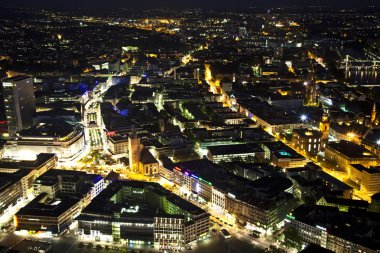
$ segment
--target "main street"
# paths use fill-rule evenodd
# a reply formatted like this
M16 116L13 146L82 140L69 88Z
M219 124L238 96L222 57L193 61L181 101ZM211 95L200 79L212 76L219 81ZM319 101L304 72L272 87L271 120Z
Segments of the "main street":
M142 253L151 252L161 252L150 246L136 245L128 245L111 242L104 242L82 241L78 238L72 235L63 235L59 237L49 238L45 238L34 235L18 235L11 233L0 233L0 244L9 247L20 245L23 240L28 240L32 246L34 240L35 241L45 242L52 245L52 252L57 253L79 253L86 249L86 252L105 252L109 253L124 252L138 252ZM216 232L212 232L209 238L196 244L192 244L191 249L183 249L182 252L206 253L210 252L227 253L234 253L261 252L252 241L246 238L235 236L229 239L225 239L221 237L218 230Z

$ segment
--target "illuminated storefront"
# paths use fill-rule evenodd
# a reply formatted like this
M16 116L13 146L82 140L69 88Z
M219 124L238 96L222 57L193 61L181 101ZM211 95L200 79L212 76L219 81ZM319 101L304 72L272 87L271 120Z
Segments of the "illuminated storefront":
M80 125L72 126L64 122L65 131L60 132L61 128L57 128L57 124L62 123L60 122L50 123L38 123L37 125L30 129L20 132L18 137L10 139L6 144L5 147L4 157L27 160L34 160L39 153L55 153L60 161L71 160L78 156L85 148L85 140L83 128Z

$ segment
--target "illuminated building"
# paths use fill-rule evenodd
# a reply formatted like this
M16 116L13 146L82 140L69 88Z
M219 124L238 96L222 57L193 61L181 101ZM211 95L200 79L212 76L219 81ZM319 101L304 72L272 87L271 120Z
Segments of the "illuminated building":
M242 162L231 162L227 164L233 168L232 172L236 175L249 179L249 180L253 181L265 176L275 175L279 173L279 169L274 166L269 164L270 163L254 163L248 162L250 163Z
M27 178L29 171L16 171L18 172L8 173L0 172L0 217L5 213L7 209L12 207L18 203L23 197L23 178Z
M129 161L129 168L133 171L138 171L140 158L141 152L140 142L140 138L133 130L132 132L128 137L128 141Z
M44 101L45 104L52 104L60 102L75 103L82 100L83 98L81 94L72 94L64 92L61 93L58 93L48 94L40 98Z
M161 163L159 167L159 176L170 181L173 181L173 171L171 168L171 167L173 164L172 160L166 156L163 155L159 157L160 163Z
M257 226L265 230L270 230L284 219L287 213L293 209L295 203L295 199L292 193L293 189L291 180L284 177L272 176L274 177L263 177L254 181L241 177L227 171L218 165L206 159L176 163L173 166L173 182L178 185L193 198L211 203L212 208L233 216L228 222L242 224L247 226L252 225Z
M351 199L353 195L353 188L345 183L339 180L327 173L320 167L313 163L309 162L305 167L297 168L290 168L285 170L287 174L294 183L294 194L300 199L304 201L312 200L317 201L321 196L326 195L331 195L342 198Z
M308 106L316 106L318 105L317 96L317 90L315 77L315 73L314 64L312 63L311 69L308 74L307 81L304 83L306 91L305 94L305 105Z
M306 158L281 142L277 141L279 142L274 142L262 143L261 146L264 149L265 153L265 157L270 159L270 161L275 165L284 168L294 168L301 167L305 166L307 162Z
M43 192L48 193L50 198L54 198L61 193L73 194L78 193L83 191L88 191L90 194L90 198L92 199L98 195L102 191L104 187L104 182L103 178L99 175L93 174L88 174L85 172L54 169L48 171L34 180L33 186L35 195L37 195Z
M320 131L308 129L295 129L294 131L293 129L292 139L292 143L296 149L302 150L310 155L314 156L318 154L320 152L321 148L321 140L322 134Z
M318 173L318 177L321 179L322 183L323 186L327 186L329 190L341 194L338 196L340 196L347 199L351 199L354 195L354 188L349 185L343 182L331 175L321 169Z
M158 174L159 168L159 164L158 162L153 156L148 149L143 149L141 152L141 157L139 163L139 173L140 173L146 176L154 176Z
M360 189L367 193L368 195L372 195L376 193L380 192L380 168L379 166L371 167L366 167L361 164L351 164L349 167L349 178L354 182L360 186Z
M371 216L366 211L356 212L341 212L337 207L323 206L307 206L303 205L294 210L291 214L287 216L287 225L296 229L303 242L317 245L323 248L325 248L334 252L352 252L359 253L361 252L376 253L380 245L378 240L373 236L371 236L371 231L376 228L376 216Z
M25 171L27 172L26 176L22 178L22 196L25 198L31 193L33 192L33 184L34 179L43 174L49 170L55 168L57 164L57 158L55 154L47 153L38 154L35 160L10 160L8 159L0 160L0 173L13 173Z
M121 242L131 245L136 244L149 244L157 246L161 250L178 250L190 242L200 240L207 237L209 232L209 214L191 203L173 194L156 183L137 181L116 181L112 183L102 192L82 211L81 215L77 218L79 226L79 235L83 238L93 240Z
M68 122L79 122L81 117L80 116L80 112L74 109L70 108L71 109L57 108L48 108L48 105L44 108L38 107L34 117L33 120L34 124L36 124L41 121L48 119L60 119L64 120Z
M192 134L195 135L198 140L201 149L207 151L207 147L212 146L226 145L235 144L240 144L245 142L249 143L254 142L267 142L274 141L277 139L266 132L261 128L257 127L257 128L240 127L240 128L230 126L222 129L210 130L203 128L196 128L192 129Z
M135 126L133 122L126 120L113 119L111 120L106 119L107 113L103 113L103 118L105 126L104 132L106 137L106 141L108 150L114 155L122 155L129 154L129 135L134 132L137 136L145 131L140 127Z
M3 157L4 153L4 142L1 142L0 145L0 157Z
M248 226L255 226L260 228L266 231L270 231L276 227L280 223L284 220L287 214L292 211L295 205L296 201L292 194L286 193L282 193L275 197L268 199L253 198L246 195L233 198L237 195L230 196L226 198L226 209L229 213L234 214L237 218L237 222L244 225Z
M154 243L158 246L160 250L165 250L180 249L184 244L184 235L183 230L184 232L185 223L184 218L180 216L176 217L172 215L167 216L163 215L160 217L154 217Z
M34 191L37 197L16 213L15 218L17 222L16 230L19 231L28 230L26 231L44 232L48 234L59 235L65 232L71 224L74 218L79 215L83 207L89 204L90 200L102 191L104 184L103 179L100 175L88 174L84 172L61 170L54 169L47 172L41 176L34 180Z
M302 107L304 102L303 98L301 98L285 94L289 92L287 91L276 91L279 93L276 93L270 94L266 100L269 104L275 107L288 110L291 109L300 108Z
M5 146L5 157L21 159L27 159L32 160L40 153L55 153L60 160L71 160L78 156L84 149L85 145L84 133L83 128L79 125L72 125L60 119L54 120L45 120L38 123L32 127L19 132L17 137L9 139Z
M34 94L33 81L31 77L23 76L17 76L13 77L2 79L4 103L7 120L9 136L13 136L19 131L31 127L33 124L33 116L35 112L35 98Z
M208 155L207 155L210 160L215 162L218 163L222 161L230 161L231 159L238 158L243 160L251 158L254 159L262 160L264 157L264 151L256 144L235 144L233 145L228 145L210 146L206 149L208 149Z
M42 231L49 234L58 235L62 234L67 230L73 219L76 216L80 213L82 206L82 199L74 196L57 199L51 199L48 193L42 193L24 207L19 210L14 217L15 225L17 231L36 231L34 232Z
M120 60L114 60L116 61L112 61L102 62L97 64L93 64L92 67L97 71L107 70L109 74L110 73L119 73L120 71Z
M380 154L380 128L373 128L375 129L370 129L363 137L362 144L368 149L374 153L378 155Z
M123 52L127 53L130 52L136 52L140 49L138 47L132 46L123 46L122 48Z
M330 129L330 120L327 113L325 111L322 116L322 118L319 124L319 131L322 132L322 138L321 136L322 144L321 149L324 149L328 141Z
M338 167L349 173L349 168L351 164L360 164L364 166L374 166L378 165L380 161L378 157L374 154L368 150L364 148L364 147L354 143L345 141L338 142L332 142L326 145L325 152L325 156L327 160L336 162Z
M374 103L373 106L371 114L371 116L370 120L372 125L374 125L377 117L376 103Z
M282 69L278 66L272 65L262 65L260 71L260 76L271 77L278 76L281 70Z
M356 123L357 122L351 123L336 123L334 122L330 124L330 134L333 138L337 140L341 140L350 141L355 143L360 144L363 138L370 130L370 128L362 124Z
M109 151L114 155L128 154L128 148L129 144L127 135L121 135L114 133L110 132L108 133L107 134L107 146Z
M279 60L281 60L282 59L284 54L284 50L283 45L276 45L273 49L273 55L274 59Z
M322 206L329 206L336 207L340 210L338 211L348 212L350 208L360 209L365 210L367 210L370 204L366 201L361 200L347 199L336 197L332 197L322 196L316 203L317 205Z
M7 119L5 109L4 100L3 87L4 86L0 85L0 127L1 135L4 131L6 127L7 129L6 121ZM8 128L7 131L5 132L8 132Z
M193 74L193 78L197 80L198 84L200 81L200 68L196 68L195 70L194 68Z
M243 100L239 105L240 107L240 111L244 113L249 118L253 120L260 126L269 133L273 135L282 133L286 132L290 132L294 129L305 128L308 122L303 121L299 116L288 112L286 114L284 109L277 108L271 105L266 102L262 102L257 100L249 101Z

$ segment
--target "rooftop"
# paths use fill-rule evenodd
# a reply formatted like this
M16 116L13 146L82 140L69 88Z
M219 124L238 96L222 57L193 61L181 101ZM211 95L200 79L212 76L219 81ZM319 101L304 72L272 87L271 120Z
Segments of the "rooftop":
M65 170L57 169L51 169L46 172L37 178L35 180L36 183L40 183L42 184L53 181L59 181L57 180L64 181L73 182L76 180L83 180L87 182L91 181L94 184L98 182L102 179L102 176L94 174L87 174L86 172L80 171Z
M29 76L23 75L18 75L11 77L2 79L2 82L17 82L23 80L27 78L29 78Z
M330 234L372 249L378 249L380 245L379 241L374 240L375 237L368 236L370 232L377 229L377 225L372 224L379 224L375 221L379 219L379 215L374 213L372 214L364 210L353 209L346 212L341 212L337 207L323 206L309 206L303 205L292 211L292 216L298 221L326 230Z
M272 154L273 154L278 158L284 159L288 158L291 159L302 159L305 157L298 153L294 150L283 143L279 141L275 142L268 142L261 144L263 145L270 150Z
M275 179L277 178L267 176L260 179L256 182L231 173L219 165L207 159L201 159L197 160L193 160L174 164L172 168L176 167L187 173L195 176L210 185L226 193L231 193L237 198L253 205L268 209L276 205L275 201L277 198L288 197L284 195L284 190L291 186L291 181L285 178ZM258 197L259 194L262 197Z
M157 183L138 181L127 181L117 180L113 182L96 197L92 201L83 211L82 214L88 216L101 214L107 216L112 219L115 212L120 214L123 219L128 219L132 217L141 218L153 218L158 215L166 215L179 216L176 214L170 214L165 211L162 206L156 206L156 202L151 202L148 196L149 192L153 192L157 195L164 198L168 201L179 207L181 209L195 215L207 213L198 207L170 192ZM144 201L135 197L138 195L131 195L125 196L126 192L123 188L129 188L134 192L143 194ZM135 206L139 206L138 208L130 212L125 210ZM122 193L122 197L115 200L114 196L118 195Z
M259 144L235 144L231 145L227 145L213 146L209 146L208 149L212 155L219 155L238 154L246 154L259 152L263 152L263 150L257 145Z
M315 130L304 128L300 129L294 129L293 132L304 138L321 138L322 134L320 131L316 130Z
M42 121L41 121L32 127L27 129L23 130L20 131L20 136L23 137L43 136L50 137L63 137L68 135L74 131L75 129L76 128L65 121L61 119L47 119Z
M143 149L141 152L140 162L143 164L147 164L158 163L158 162L151 153L148 149Z
M368 208L369 204L367 201L350 199L338 198L333 197L329 197L325 196L327 197L323 197L327 203L341 205L353 207L360 208Z
M351 166L358 170L362 172L365 172L371 174L380 174L380 166L372 166L368 168L360 164L351 164Z
M23 177L29 173L28 171L16 171L18 172L10 173L1 173L0 171L0 193L7 188L12 185L20 181L22 177Z
M68 196L63 198L51 199L49 198L47 193L42 193L39 195L24 207L17 212L16 216L28 215L35 216L41 216L58 217L65 213L68 210L73 207L81 201L81 199L75 196Z
M4 168L5 169L34 169L38 168L54 157L56 157L56 155L52 153L41 153L37 155L36 159L31 161L29 160L8 160L10 159L4 160L0 160L0 170Z
M359 145L352 142L345 141L341 140L340 142L331 142L327 144L327 147L335 150L345 156L351 159L378 159L378 157L370 151L365 148L364 147Z

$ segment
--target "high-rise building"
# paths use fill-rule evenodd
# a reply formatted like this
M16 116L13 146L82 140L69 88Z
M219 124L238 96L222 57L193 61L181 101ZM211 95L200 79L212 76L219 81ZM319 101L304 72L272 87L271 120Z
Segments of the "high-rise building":
M0 122L5 122L6 120L5 107L4 103L3 88L4 87L0 86Z
M35 112L35 99L33 85L33 81L31 77L18 75L20 76L10 77L12 78L6 78L2 80L3 91L5 111L7 120L9 136L11 137L15 135L18 131L33 126L33 116Z
M138 135L133 131L132 131L128 138L128 142L129 158L129 166L132 171L136 171L137 173L139 166L140 156L141 152L140 147L140 139Z

